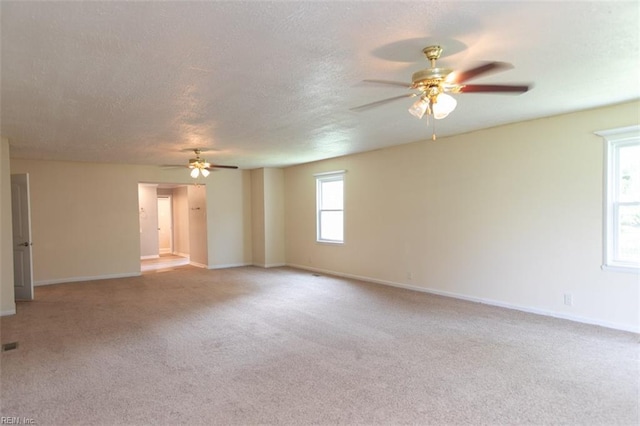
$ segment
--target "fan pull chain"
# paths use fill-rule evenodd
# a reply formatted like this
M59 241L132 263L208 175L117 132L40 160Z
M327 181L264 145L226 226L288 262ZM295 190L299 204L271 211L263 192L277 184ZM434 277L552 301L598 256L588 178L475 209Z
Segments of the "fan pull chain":
M427 107L427 108L425 116L427 121L427 126L428 128L431 123L430 122L430 117L432 116L431 101ZM433 129L432 136L432 140L436 141L435 126L435 118L432 122L432 131Z
M432 114L432 112L430 106L429 106L427 110L426 118L427 122L427 128L431 123L432 129L432 140L434 141L436 140L435 127L435 119L430 122L430 118L429 118Z

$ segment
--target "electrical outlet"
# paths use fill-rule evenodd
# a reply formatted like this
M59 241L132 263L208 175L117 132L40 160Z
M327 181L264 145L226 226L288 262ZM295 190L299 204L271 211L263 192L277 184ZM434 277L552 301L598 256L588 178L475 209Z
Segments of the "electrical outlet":
M565 293L564 296L564 305L571 306L573 305L572 296L572 294L570 293Z

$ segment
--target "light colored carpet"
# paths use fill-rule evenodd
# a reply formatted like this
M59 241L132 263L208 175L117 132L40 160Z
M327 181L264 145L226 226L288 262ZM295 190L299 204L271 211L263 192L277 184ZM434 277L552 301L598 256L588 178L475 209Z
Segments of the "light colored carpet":
M32 419L39 425L182 424L531 424L638 425L639 351L637 335L426 294L284 268L264 270L250 267L211 271L188 267L139 277L38 287L35 302L19 303L17 316L1 318L2 343L19 341L19 348L1 353L1 415Z

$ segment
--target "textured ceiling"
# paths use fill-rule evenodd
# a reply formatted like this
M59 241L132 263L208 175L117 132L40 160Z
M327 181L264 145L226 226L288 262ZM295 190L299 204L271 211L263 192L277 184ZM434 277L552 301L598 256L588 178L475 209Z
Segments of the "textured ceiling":
M479 79L472 83L533 83L533 90L522 95L458 94L458 108L446 119L437 121L436 133L441 137L503 124L632 100L640 97L639 2L505 2L501 1L337 2L316 1L142 2L0 2L1 23L1 78L0 133L11 140L11 155L18 158L151 164L184 163L190 155L183 150L194 147L209 148L208 161L247 168L285 166L431 138L431 127L407 113L411 98L360 112L349 111L352 107L405 93L403 88L361 83L362 79L383 79L410 82L412 72L428 66L420 49L438 42L446 49L438 65L462 69L490 60L511 62L516 68Z

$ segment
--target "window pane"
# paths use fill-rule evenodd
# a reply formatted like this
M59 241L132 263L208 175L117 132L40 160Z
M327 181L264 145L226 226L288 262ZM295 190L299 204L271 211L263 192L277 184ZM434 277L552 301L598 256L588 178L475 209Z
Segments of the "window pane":
M640 205L635 205L631 206L619 206L618 211L618 233L617 237L618 241L617 260L628 262L640 262Z
M335 209L339 210L343 209L343 180L336 180L334 181L328 181L322 182L321 197L321 209L329 209L333 210Z
M619 151L619 196L618 200L624 202L640 201L640 145L632 145L628 146L620 146Z
M320 240L343 241L343 211L320 211Z

